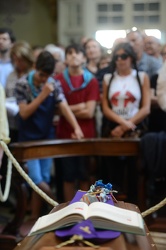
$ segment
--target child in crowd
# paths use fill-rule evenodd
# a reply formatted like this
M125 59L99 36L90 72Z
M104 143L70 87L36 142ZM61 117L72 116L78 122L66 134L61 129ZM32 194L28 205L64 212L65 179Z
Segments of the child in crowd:
M85 61L85 54L84 50L80 45L75 44L67 46L66 51L65 50L67 68L65 69L63 73L56 77L60 80L64 93L69 105L75 116L84 134L84 138L92 138L96 137L95 111L97 102L99 101L99 88L98 83L95 77L88 70L83 68L82 64L83 65ZM72 199L75 193L75 181L79 179L80 188L83 190L88 190L89 188L88 178L87 159L86 157L71 157L62 159L63 176L64 184L63 186L64 190L64 197L66 202ZM68 122L62 115L59 122L57 129L57 134L58 138L63 139L69 138L72 131L71 125Z
M55 110L55 105L57 104L63 115L71 126L71 132L69 136L70 138L72 137L80 139L84 136L76 120L67 103L59 82L59 81L53 79L51 76L54 70L55 64L55 60L53 56L47 51L43 51L38 57L36 63L36 69L20 79L18 81L16 85L16 95L17 101L19 105L19 141L30 141L35 140L54 139L54 133L53 118ZM52 198L54 197L51 190L49 185L50 179L50 171L52 164L52 159L36 159L34 160L30 160L27 162L28 174L37 186L49 196ZM31 219L37 219L40 214L40 210L42 203L41 197L39 197L37 193L33 191L32 196L32 210Z

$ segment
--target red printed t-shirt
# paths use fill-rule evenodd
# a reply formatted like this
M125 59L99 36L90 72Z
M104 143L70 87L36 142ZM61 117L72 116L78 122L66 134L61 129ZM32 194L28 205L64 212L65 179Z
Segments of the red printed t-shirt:
M71 91L65 79L64 78L63 74L61 74L56 77L61 83L64 94L69 105L73 105L76 104L93 100L95 101L99 101L99 86L97 81L94 77L85 88L75 91ZM76 118L84 134L85 139L86 138L91 138L96 137L96 131L95 118L85 119L80 119ZM73 133L73 129L63 116L61 116L58 124L56 133L58 138L62 139L66 139L71 138L71 133ZM80 75L76 76L70 76L70 80L74 88L78 88L82 85L83 81L83 75Z

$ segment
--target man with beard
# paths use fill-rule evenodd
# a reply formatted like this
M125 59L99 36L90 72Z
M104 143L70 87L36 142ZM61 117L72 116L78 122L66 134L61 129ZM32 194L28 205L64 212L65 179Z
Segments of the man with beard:
M0 28L0 85L1 83L3 87L5 87L6 81L6 80L8 76L13 70L13 68L10 57L10 50L12 46L15 41L15 37L12 31L8 28Z

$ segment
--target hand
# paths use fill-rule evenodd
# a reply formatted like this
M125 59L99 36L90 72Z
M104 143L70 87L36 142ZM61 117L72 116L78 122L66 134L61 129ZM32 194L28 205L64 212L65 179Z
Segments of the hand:
M134 130L136 129L136 125L132 122L129 120L124 120L124 122L122 126L122 128L124 131L125 132L129 130L135 131Z
M111 132L111 136L114 137L121 138L123 136L124 132L124 131L121 125L119 125L115 127Z
M80 127L77 128L73 131L75 132L71 134L71 138L74 139L78 139L79 140L83 138L84 138L84 137L83 133Z
M54 90L53 84L49 83L45 83L43 86L41 93L42 95L46 97L50 95L49 94Z

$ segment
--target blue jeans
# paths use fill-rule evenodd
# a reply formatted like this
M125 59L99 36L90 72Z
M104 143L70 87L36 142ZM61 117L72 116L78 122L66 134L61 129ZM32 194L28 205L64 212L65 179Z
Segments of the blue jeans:
M40 184L42 182L50 183L50 173L52 165L52 159L50 158L47 159L39 159L31 160L27 161L28 173L29 176L36 185Z

